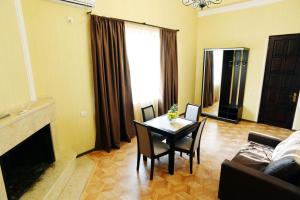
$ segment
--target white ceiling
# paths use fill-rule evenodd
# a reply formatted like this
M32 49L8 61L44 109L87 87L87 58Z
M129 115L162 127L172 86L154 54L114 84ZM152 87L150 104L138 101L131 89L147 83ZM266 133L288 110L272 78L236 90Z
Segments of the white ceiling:
M223 3L219 5L211 6L210 8L206 8L202 10L199 9L199 16L205 16L217 14L221 13L230 12L238 10L253 8L255 7L262 6L279 2L283 1L285 0L223 0Z
M229 5L236 4L244 2L250 1L252 0L223 0L221 4L219 4L213 5L213 4L209 7L213 8L225 6Z

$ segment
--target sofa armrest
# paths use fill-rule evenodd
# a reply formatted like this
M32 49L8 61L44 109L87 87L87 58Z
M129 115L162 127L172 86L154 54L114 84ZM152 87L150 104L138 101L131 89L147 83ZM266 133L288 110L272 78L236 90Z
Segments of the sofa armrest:
M251 141L265 145L275 148L282 140L278 138L271 136L256 132L250 132L248 136L248 141Z
M294 185L284 181L278 178L265 174L260 171L244 166L238 163L225 160L222 164L218 195L221 200L255 200L253 199L259 200L264 199L281 200L285 199L294 200L300 200L300 188Z

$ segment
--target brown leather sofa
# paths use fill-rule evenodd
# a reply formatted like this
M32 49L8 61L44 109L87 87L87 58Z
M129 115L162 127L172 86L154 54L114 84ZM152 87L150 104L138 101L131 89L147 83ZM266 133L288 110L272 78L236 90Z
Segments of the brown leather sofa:
M265 161L261 162L257 159L252 159L247 156L241 156L241 151L230 161L226 160L222 163L218 195L221 200L300 200L300 185L283 180L282 179L265 173L265 169L270 163ZM264 146L272 152L281 141L280 139L253 132L250 132L248 138L249 143L253 143ZM300 178L297 174L297 180ZM264 154L268 155L268 152Z

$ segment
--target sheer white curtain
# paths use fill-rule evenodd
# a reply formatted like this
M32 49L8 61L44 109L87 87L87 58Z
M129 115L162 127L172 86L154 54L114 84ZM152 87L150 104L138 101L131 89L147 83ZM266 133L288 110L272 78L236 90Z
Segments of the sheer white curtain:
M130 23L126 23L125 27L126 39L127 51L129 62L131 78L131 82L133 99L135 119L141 121L142 121L141 107L142 107L153 104L157 115L157 110L158 100L160 95L159 90L160 92L160 34L159 29Z
M214 66L213 70L214 86L214 102L218 102L220 98L220 93L221 79L222 75L223 57L223 50L214 50L213 53L213 60Z

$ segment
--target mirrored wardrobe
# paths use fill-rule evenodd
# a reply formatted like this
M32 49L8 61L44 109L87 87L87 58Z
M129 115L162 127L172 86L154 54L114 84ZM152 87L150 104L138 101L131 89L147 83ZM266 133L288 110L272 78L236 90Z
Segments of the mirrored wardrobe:
M242 116L244 96L245 85L249 51L249 48L230 48L226 49L204 49L204 63L202 87L202 114L208 116L232 122L238 123Z

